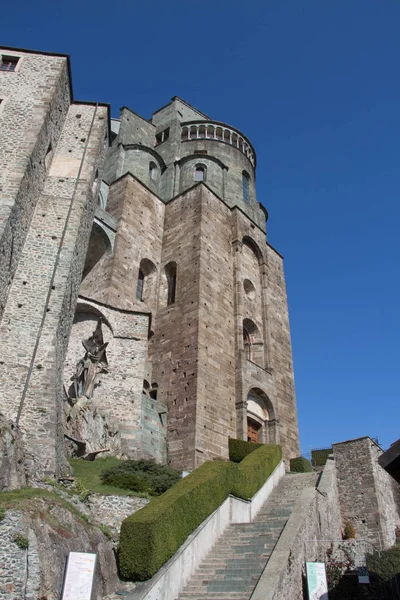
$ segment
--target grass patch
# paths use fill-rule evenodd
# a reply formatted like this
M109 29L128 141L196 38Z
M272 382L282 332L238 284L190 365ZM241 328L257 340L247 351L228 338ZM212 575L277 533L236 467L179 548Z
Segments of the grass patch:
M102 472L108 469L119 466L125 462L125 461L112 457L98 458L94 461L89 461L73 458L68 459L72 468L74 477L78 480L87 491L107 495L137 495L139 494L134 494L129 490L118 487L113 485L103 484L101 480L101 476Z

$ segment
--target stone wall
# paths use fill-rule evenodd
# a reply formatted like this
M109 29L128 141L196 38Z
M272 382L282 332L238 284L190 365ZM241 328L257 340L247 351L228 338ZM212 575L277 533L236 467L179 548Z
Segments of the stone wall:
M356 537L364 538L379 547L387 548L395 543L395 528L400 525L400 519L393 493L393 486L391 478L378 463L378 458L383 452L369 436L332 445L337 468L339 493L343 522L349 521L355 529Z
M129 174L111 184L107 208L107 212L115 219L117 231L114 246L114 253L110 256L104 256L82 282L80 294L116 308L127 310L139 310L143 312L155 312L157 305L157 287L160 274L161 250L162 242L165 206L161 201ZM139 267L142 259L148 259L156 268L156 272L151 276L156 284L144 302L137 300L136 295Z
M197 396L196 438L196 466L216 456L228 458L228 438L236 435L235 390L235 330L234 309L231 217L229 208L215 197L213 193L203 186L199 186L196 203L200 205L200 216L198 224L201 233L200 242L200 252L196 260L198 267L199 286L198 307L198 373Z
M325 467L317 488L307 488L300 495L269 561L252 595L252 600L303 600L303 578L306 561L323 560L326 556L327 545L325 540L336 540L341 539L340 523L340 509L338 501L335 466L334 461L330 459Z
M102 106L73 104L69 108L60 138L55 148L44 187L39 196L26 240L9 294L0 329L0 334L4 359L0 365L0 409L7 418L19 424L23 433L27 453L26 464L32 474L39 477L45 473L58 475L64 467L62 436L63 432L62 406L63 402L62 370L93 220L105 151L108 144L108 107Z
M162 288L160 283L160 296L151 351L153 381L157 382L161 393L160 399L168 408L168 430L167 434L169 454L173 466L179 466L183 469L192 469L195 465L195 433L197 414L198 358L199 300L199 261L201 253L201 232L199 224L201 217L201 201L198 195L198 187L166 204L161 265L161 273L164 273L164 267L173 260L177 265L176 292L175 302L167 306L167 299L164 293L166 278Z
M66 56L31 53L0 48L0 54L10 55L20 57L15 72L0 71L0 97L1 101L0 120L0 312L0 319L3 312L7 296L30 224L45 178L54 149L60 137L71 99Z

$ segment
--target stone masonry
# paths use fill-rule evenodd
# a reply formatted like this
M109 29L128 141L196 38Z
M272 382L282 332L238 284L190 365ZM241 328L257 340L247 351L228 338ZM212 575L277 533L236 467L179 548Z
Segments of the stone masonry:
M149 457L189 470L209 459L228 456L228 437L281 443L286 460L299 454L298 434L288 313L281 255L266 242L267 210L257 201L255 181L256 152L245 135L228 124L213 120L176 96L147 120L126 107L110 123L107 105L73 101L68 56L2 48L0 56L14 57L15 69L0 72L0 340L3 358L0 363L0 413L21 432L25 446L25 466L30 476L59 475L67 469L63 450L77 451L73 442L63 443L64 432L91 451L108 449L113 454L132 458ZM107 368L97 372L91 397L74 398L73 377L85 351L81 342L92 335L100 318L107 347Z
M107 211L116 222L114 253L104 255L85 276L80 291L82 296L121 311L140 311L150 315L146 366L143 375L143 387L150 386L157 390L157 399L168 411L167 432L167 459L175 466L190 469L213 457L227 457L228 437L247 439L250 420L260 441L282 443L286 460L299 453L290 335L282 258L265 240L266 212L256 200L255 179L256 154L246 138L231 126L209 120L206 116L176 97L147 121L124 106L119 120L112 121L112 145L107 158L104 177L108 190ZM144 433L143 423L135 441ZM143 438L140 452L145 455ZM136 395L132 405L139 405Z
M3 135L11 137L15 119L26 104L27 115L17 127L24 146L6 154L11 157L3 163L2 172L5 182L16 180L2 206L9 208L3 212L3 230L8 251L15 252L9 260L10 267L1 292L6 301L0 326L2 357L0 368L0 411L20 428L24 436L26 452L26 466L31 475L59 474L64 466L62 404L63 398L62 377L64 361L93 220L101 177L100 173L108 143L108 107L104 105L71 103L67 57L40 55L19 51L14 53L19 59L16 72L1 72L0 96L8 94L1 114ZM18 245L7 237L9 231L17 231ZM41 177L31 177L30 172L43 169ZM39 140L44 150L37 153ZM0 49L0 55L9 51ZM23 163L25 170L19 174Z
M356 537L364 538L379 547L385 548L395 544L395 529L400 526L399 510L393 492L393 486L399 487L378 463L378 458L383 452L377 444L369 436L332 445L336 466L340 502L343 522L349 521L355 529Z

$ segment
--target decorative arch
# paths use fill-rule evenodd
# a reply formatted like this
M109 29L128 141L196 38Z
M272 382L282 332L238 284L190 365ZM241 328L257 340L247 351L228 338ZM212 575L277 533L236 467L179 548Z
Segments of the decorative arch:
M105 227L95 219L93 222L84 268L82 276L82 280L88 275L104 255L112 255L113 243Z
M113 327L109 320L106 317L102 311L96 307L82 299L78 298L75 310L74 323L79 319L77 315L85 313L86 314L92 314L97 318L101 318L103 322L110 330L112 334L114 334Z
M260 248L256 242L249 236L245 235L242 240L243 245L244 245L251 249L252 251L255 255L259 264L261 264L263 260L263 255Z
M205 156L201 158L206 163L207 161L211 161L217 164L223 169L227 171L229 170L229 167L226 165L219 159L211 155L205 155ZM185 156L175 162L176 165L182 166L189 161L198 161L199 159L199 155L197 154L192 154Z
M252 387L247 394L246 409L247 440L260 443L278 443L277 420L273 404L267 394L260 388Z
M138 144L123 144L124 150L139 150L146 153L150 154L154 159L158 165L162 174L165 171L167 167L164 161L160 155L154 149L144 145Z

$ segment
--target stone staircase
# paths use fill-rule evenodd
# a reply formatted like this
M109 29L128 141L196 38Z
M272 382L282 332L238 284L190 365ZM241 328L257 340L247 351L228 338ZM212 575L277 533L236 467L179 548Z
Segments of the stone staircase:
M285 525L292 511L295 501L304 488L316 486L317 473L307 474L286 474L272 493L253 522L229 525L180 594L178 600L249 600L254 589L269 559Z

